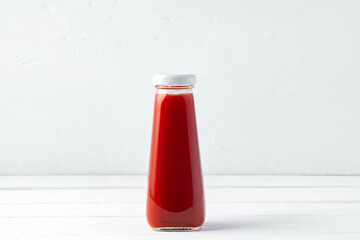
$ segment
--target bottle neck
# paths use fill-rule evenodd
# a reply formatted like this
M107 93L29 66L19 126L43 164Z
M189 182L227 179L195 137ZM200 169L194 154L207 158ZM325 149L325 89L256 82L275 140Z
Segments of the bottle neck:
M178 94L193 93L192 88L194 88L194 85L175 86L174 86L157 85L155 86L156 90L156 93L169 94Z

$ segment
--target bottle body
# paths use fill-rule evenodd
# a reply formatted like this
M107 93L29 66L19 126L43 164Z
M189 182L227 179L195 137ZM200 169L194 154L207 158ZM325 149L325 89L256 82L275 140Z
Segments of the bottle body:
M193 93L191 88L186 86L182 88L157 89L155 100L154 118L150 161L147 203L147 219L150 226L156 230L197 230L203 224L205 216L205 209L203 183L200 159L194 103Z

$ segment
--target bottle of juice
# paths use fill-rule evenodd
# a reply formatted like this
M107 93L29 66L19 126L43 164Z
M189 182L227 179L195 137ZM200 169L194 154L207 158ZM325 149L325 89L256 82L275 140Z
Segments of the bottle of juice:
M157 74L153 76L153 83L156 89L150 163L148 182L147 209L147 219L149 224L154 230L163 231L191 231L200 229L205 219L205 206L203 184L198 141L194 104L193 92L192 90L196 81L195 75L189 74Z

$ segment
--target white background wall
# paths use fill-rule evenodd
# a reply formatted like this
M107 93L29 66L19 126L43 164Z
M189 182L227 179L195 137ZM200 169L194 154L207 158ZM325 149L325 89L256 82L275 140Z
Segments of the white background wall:
M195 90L199 132L204 173L216 174L360 174L360 1L342 0L333 1L319 0L291 1L243 0L192 0L170 0L86 1L24 0L2 2L0 9L0 174L141 174L147 172L149 153L154 91L151 81L151 74L159 72L186 72L198 74L198 83Z

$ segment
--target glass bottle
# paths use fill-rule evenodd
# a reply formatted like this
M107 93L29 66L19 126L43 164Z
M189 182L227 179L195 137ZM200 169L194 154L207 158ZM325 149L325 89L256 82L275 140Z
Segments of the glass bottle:
M193 94L192 90L196 81L195 75L189 74L157 74L153 76L153 83L156 89L150 163L148 181L147 208L147 219L149 224L154 230L163 231L191 231L200 229L205 219L205 205L202 174L200 159L195 112Z

